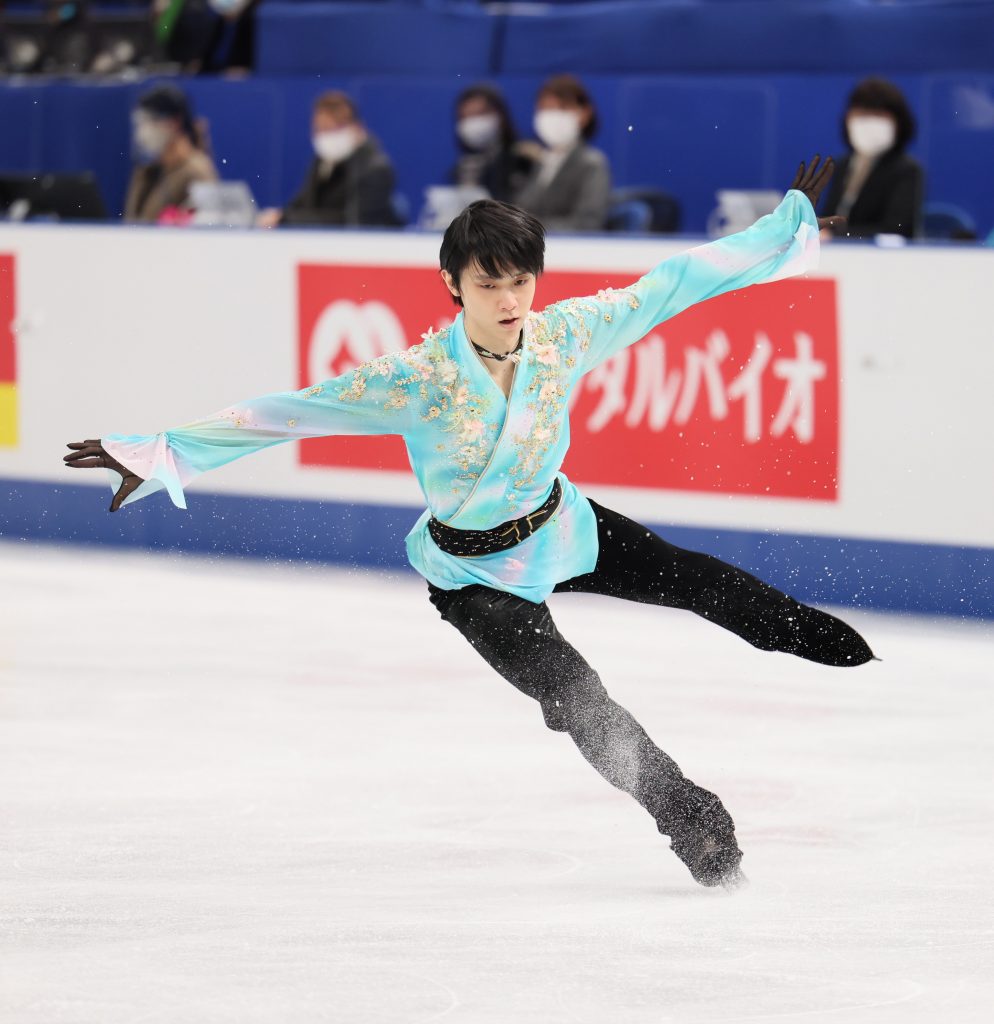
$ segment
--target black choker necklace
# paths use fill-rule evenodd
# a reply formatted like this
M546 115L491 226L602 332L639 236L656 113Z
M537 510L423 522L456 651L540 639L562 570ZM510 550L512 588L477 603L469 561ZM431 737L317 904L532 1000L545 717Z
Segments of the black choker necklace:
M474 348L482 357L492 359L498 361L504 361L510 358L513 362L518 362L520 358L519 354L523 345L523 331L519 338L516 348L510 352L501 354L494 353L470 340Z

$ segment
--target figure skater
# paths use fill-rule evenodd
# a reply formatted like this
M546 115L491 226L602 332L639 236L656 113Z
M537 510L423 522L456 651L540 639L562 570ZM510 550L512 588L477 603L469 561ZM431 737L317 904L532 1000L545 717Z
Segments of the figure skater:
M185 509L184 488L199 474L261 449L296 439L337 434L395 434L403 438L428 507L406 538L409 560L427 582L431 602L501 676L539 703L547 727L568 734L598 773L644 806L699 884L734 886L743 880L732 818L716 795L690 781L626 710L610 698L595 671L557 629L545 601L552 592L585 592L689 610L737 634L760 650L784 652L827 665L856 667L874 658L866 642L848 625L709 555L682 550L622 515L584 497L560 470L569 442L568 401L583 375L681 310L725 292L806 272L818 259L820 223L813 210L833 170L816 156L807 169L804 163L779 207L746 230L666 259L629 287L556 303L537 314L531 308L544 261L544 231L534 216L492 199L471 204L446 230L440 250L441 278L461 310L450 328L427 332L419 345L365 362L352 371L301 390L275 393L230 406L207 418L152 435L113 435L69 444L68 466L110 470L112 512L163 487L177 506Z

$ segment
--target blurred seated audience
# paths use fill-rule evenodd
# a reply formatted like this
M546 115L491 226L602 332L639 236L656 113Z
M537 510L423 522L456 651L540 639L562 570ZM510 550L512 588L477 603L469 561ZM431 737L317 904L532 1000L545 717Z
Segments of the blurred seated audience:
M4 16L5 4L0 0L0 74L111 74L135 67L153 65L159 57L149 15L149 0L119 0L111 6L86 0L37 0L33 4L25 2L11 8L9 17Z
M16 74L45 73L83 73L88 70L92 59L93 44L87 29L89 0L42 0L37 6L38 10L22 9L18 13L29 17L20 20L20 24L3 20L3 5L0 3L0 39L3 43L3 63L0 72Z
M533 148L535 166L524 185L514 193L513 202L532 213L550 230L575 231L595 231L604 229L609 204L610 171L606 155L589 144L598 127L597 113L592 99L583 84L574 76L564 74L551 77L542 85L537 96L533 126L542 145Z
M189 101L182 90L170 83L154 86L140 97L132 114L133 142L141 161L132 174L125 202L125 220L132 222L174 221L176 212L191 210L190 188L193 183L218 181L218 174L207 149L205 125L195 125Z
M401 222L393 206L394 172L391 162L374 137L367 131L351 98L343 92L333 91L320 95L314 103L311 131L312 146L315 154L300 190L283 209L268 209L260 214L257 222L260 227L273 227L279 224L307 224L397 226Z
M455 108L455 129L460 155L451 173L452 184L459 186L473 186L485 189L491 198L506 201L523 185L533 164L517 145L517 136L509 110L501 92L492 85L481 83L466 88L457 98Z
M866 78L855 87L848 100L843 123L843 136L850 152L836 158L837 167L820 212L820 216L841 215L848 218L848 224L834 230L837 237L867 238L880 234L896 234L911 238L920 233L924 187L924 173L920 164L904 152L915 132L915 120L905 97L895 84L881 78ZM822 237L832 238L832 231L826 231Z

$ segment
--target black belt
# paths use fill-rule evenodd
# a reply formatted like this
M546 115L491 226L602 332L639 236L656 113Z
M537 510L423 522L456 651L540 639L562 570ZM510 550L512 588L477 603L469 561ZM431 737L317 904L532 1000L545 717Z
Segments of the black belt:
M510 549L534 533L555 514L561 501L562 489L557 476L549 496L540 507L528 515L505 523L488 530L463 530L446 525L434 517L429 520L428 527L430 535L437 546L447 553L461 557L476 557Z

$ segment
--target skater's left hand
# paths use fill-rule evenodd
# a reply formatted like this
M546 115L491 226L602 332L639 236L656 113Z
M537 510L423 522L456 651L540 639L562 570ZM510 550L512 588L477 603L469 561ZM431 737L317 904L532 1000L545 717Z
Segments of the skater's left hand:
M818 202L834 171L834 161L830 156L819 168L820 156L816 154L808 166L802 161L792 184L790 188L804 193L811 202L813 207L817 208ZM837 215L818 219L818 225L820 230L828 229L833 231L845 225L847 219Z
M103 447L100 439L89 439L84 441L67 443L67 447L73 450L70 454L64 456L64 463L71 468L108 468L121 475L122 481L112 500L109 511L114 512L120 508L123 501L144 482L142 478L124 466L107 453Z

